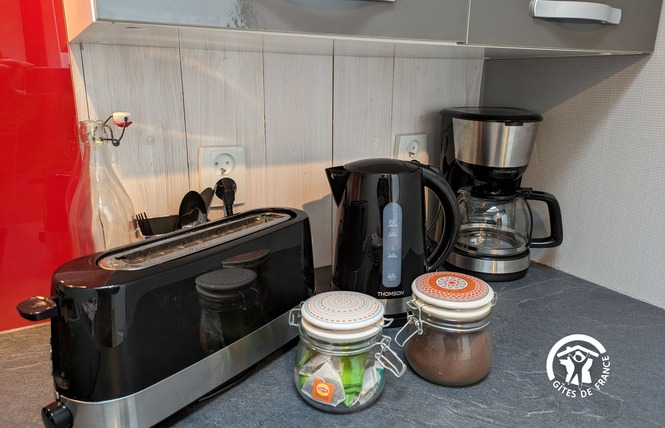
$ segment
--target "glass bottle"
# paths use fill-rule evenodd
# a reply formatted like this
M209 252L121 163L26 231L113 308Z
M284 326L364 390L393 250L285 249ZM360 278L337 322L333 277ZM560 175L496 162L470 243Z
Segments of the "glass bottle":
M104 123L100 121L80 121L79 126L79 136L82 152L82 165L80 178L70 206L69 221L72 242L73 256L78 257L139 241L140 235L136 224L133 219L134 209L131 200L112 167L108 154Z

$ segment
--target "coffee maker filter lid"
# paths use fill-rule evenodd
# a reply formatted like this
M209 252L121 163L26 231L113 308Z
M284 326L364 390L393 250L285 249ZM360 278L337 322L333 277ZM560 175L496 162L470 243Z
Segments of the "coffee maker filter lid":
M461 311L491 308L495 294L490 286L480 279L469 275L456 272L432 272L417 277L412 284L412 293L420 300L436 309Z
M473 121L492 122L504 122L508 123L513 122L520 123L535 122L539 122L544 119L540 114L519 108L507 107L455 107L441 110L441 114L453 117L453 118Z
M300 309L302 320L302 327L309 333L320 338L331 340L337 339L342 340L359 340L373 336L382 330L383 323L384 307L377 299L362 293L347 291L334 291L319 294L312 297L303 303Z

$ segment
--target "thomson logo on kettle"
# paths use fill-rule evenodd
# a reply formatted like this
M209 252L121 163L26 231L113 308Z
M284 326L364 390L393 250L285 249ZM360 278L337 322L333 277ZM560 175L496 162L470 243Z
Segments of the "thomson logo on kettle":
M377 293L378 297L396 297L403 296L404 294L404 290L399 290L395 291L392 291L388 292L378 291Z

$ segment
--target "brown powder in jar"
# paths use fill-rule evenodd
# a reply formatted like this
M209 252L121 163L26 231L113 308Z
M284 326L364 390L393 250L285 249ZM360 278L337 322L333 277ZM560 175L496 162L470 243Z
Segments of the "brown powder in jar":
M466 333L448 332L436 329L427 325L423 325L423 333L413 335L405 345L405 353L409 364L418 375L434 383L449 386L457 386L470 385L481 380L489 373L493 355L492 341L489 326L478 331ZM409 325L407 337L417 329L414 325Z

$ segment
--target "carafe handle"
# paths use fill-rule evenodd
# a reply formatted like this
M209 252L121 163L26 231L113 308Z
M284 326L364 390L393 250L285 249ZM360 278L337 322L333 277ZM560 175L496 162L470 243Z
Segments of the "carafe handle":
M460 223L460 214L458 202L455 194L447 182L442 178L444 177L430 166L414 161L412 162L421 167L424 182L424 186L430 189L435 195L442 207L443 219L443 225L441 234L438 238L436 247L432 253L427 257L426 264L426 270L429 272L436 270L446 259L454 247L459 235Z
M527 200L535 200L544 202L547 204L550 226L550 235L543 238L532 238L531 243L528 245L532 248L539 248L554 247L558 246L562 243L563 235L562 219L561 210L558 202L554 195L540 191L535 191L531 189L523 189L522 195Z

